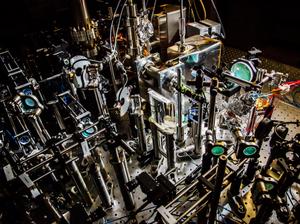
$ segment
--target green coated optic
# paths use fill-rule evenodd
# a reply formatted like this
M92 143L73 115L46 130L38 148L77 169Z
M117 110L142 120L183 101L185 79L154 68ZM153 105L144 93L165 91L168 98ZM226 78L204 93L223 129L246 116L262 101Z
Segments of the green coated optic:
M250 146L246 147L243 151L243 154L246 156L252 156L256 153L257 149L256 148L252 146Z
M222 155L224 152L224 148L220 146L214 146L211 151L213 155L218 156Z
M250 67L250 66L243 62L237 62L233 64L231 68L231 72L235 75L234 76L242 80L249 81L251 81L253 76L253 73Z
M274 187L275 186L271 183L265 183L266 190L268 190L268 191L273 189Z

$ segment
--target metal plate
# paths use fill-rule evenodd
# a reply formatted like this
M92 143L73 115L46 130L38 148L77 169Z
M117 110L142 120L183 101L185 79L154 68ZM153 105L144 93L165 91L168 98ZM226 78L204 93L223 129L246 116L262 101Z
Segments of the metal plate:
M113 180L114 185L114 189L113 198L114 196L113 204L114 204L112 209L107 211L108 213L105 223L124 223L127 221L129 213L125 208L125 207L119 187L117 179L115 175L115 172L112 166L109 162L109 153L104 151L103 155L103 159L105 162L105 166ZM198 161L192 162L182 162L177 164L178 168L180 168L180 173L176 172L176 177L177 181L189 174L193 170L194 170L197 165ZM128 163L128 167L132 178L136 177L138 175L142 172L146 171L150 172L150 167L143 168L145 169L140 168L136 158L132 158ZM136 217L138 222L145 220L149 220L150 217L154 219L154 214L156 206L150 203L148 206L139 213L138 213ZM133 191L134 199L136 203L136 208L138 208L145 202L143 201L146 197L146 195L142 193L140 187L138 187ZM161 166L160 171L166 170L166 159L164 159Z
M109 161L109 153L103 151L102 155L106 168L113 180L114 185L113 200L114 204L112 209L107 211L108 213L104 223L125 223L128 219L129 212L127 212L120 192L117 179L113 168ZM279 101L273 114L273 119L284 121L293 121L300 118L300 114L298 109L283 102ZM197 160L177 163L177 166L181 172L176 172L176 179L178 180L184 177L194 170L196 166L200 164L200 159ZM245 204L247 208L247 213L244 222L249 223L250 219L255 216L256 209L251 200L251 193L247 192L250 190L249 186L242 191L245 196ZM138 222L145 220L152 220L155 216L156 210L154 204L150 204L136 216ZM150 167L140 168L136 159L137 158L132 158L128 163L129 170L132 178L136 177L139 174L144 171L150 171ZM136 204L136 208L139 208L144 202L146 195L142 193L139 187L134 192L134 197ZM265 142L261 151L260 165L264 165L269 154L269 149L268 142ZM224 190L222 197L221 204L223 204L224 208L220 214L224 215L228 215L230 208L228 204L226 204L226 193ZM300 127L291 125L289 134L286 139L292 138L296 133L300 133ZM228 131L224 130L217 134L219 139L232 139L232 135ZM292 201L299 200L299 186L293 185L291 193L293 194ZM274 214L268 223L279 223L275 214ZM162 163L161 170L166 170L166 159ZM292 204L289 202L290 208ZM219 220L221 220L221 216L219 216Z
M294 121L300 119L300 110L295 107L288 104L282 101L276 101L276 108L273 114L272 119L276 120L285 121ZM245 187L242 191L245 206L246 206L247 210L246 217L242 220L246 223L250 222L251 218L255 217L256 213L256 208L252 201L252 195L250 191L251 184ZM300 184L292 184L291 191L287 193L287 200L290 211L294 204L300 203ZM270 152L269 143L268 141L263 144L262 149L260 153L259 165L264 167ZM218 216L218 220L222 222L222 217L224 216L231 215L229 211L231 211L229 204L227 204L226 195L224 191L221 199L221 203L225 208L219 213L222 214ZM295 125L289 125L289 132L286 139L290 139L294 137L296 133L300 133L300 128ZM283 223L278 220L274 210L272 215L267 223L270 224L278 224Z

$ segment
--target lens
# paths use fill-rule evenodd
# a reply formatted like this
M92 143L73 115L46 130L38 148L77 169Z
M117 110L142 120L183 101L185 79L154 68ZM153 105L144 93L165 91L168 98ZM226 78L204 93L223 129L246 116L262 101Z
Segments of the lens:
M187 58L186 63L190 64L194 64L198 63L199 59L199 54L192 54L194 55L189 55Z
M252 156L256 153L257 149L256 148L252 146L250 146L246 147L243 151L243 154L246 156Z
M82 132L82 136L86 138L88 137L95 132L95 128L92 127Z
M214 146L211 151L213 155L218 156L222 155L224 152L224 148L220 146Z
M29 143L30 141L30 140L29 136L25 135L23 137L22 135L19 139L19 142L21 145L25 145Z
M30 107L34 107L36 104L34 100L30 98L26 98L25 101L26 106Z
M237 62L233 64L231 68L231 72L233 73L235 77L240 79L243 80L247 81L251 81L253 76L253 72L249 65L243 62Z
M88 117L84 117L83 119L82 117L82 122L85 123L85 124L90 122L90 118Z
M268 191L273 189L274 187L274 185L270 183L265 183L266 190L268 190Z
M28 96L28 95L32 95L32 90L28 88L26 88L22 90L23 93Z

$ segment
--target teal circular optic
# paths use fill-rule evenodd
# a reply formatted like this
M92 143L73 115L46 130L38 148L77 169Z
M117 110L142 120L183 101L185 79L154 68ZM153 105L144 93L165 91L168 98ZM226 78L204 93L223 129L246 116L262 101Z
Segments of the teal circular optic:
M224 148L220 146L214 146L211 150L212 154L215 156L219 156L223 154L224 152Z
M195 64L199 62L199 54L192 54L194 55L189 55L187 58L186 63L191 64Z
M257 151L256 147L250 146L246 147L243 151L243 154L246 156L253 156L256 152Z
M86 138L93 134L95 132L95 128L92 127L82 132L82 136Z
M251 81L253 77L253 72L250 66L247 64L243 62L237 62L233 64L231 68L231 71L235 77L245 81Z
M25 101L25 105L32 108L36 106L36 104L34 100L30 98L27 98L23 101Z

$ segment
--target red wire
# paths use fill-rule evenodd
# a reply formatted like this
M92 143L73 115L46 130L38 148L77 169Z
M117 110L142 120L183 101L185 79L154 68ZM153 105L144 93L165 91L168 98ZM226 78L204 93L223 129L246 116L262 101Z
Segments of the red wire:
M291 86L300 85L300 80L297 80L295 81L286 82L282 84L280 85L289 85L291 88ZM272 92L276 92L282 90L279 88L275 88L277 89L273 89Z
M285 85L290 85L291 86L300 84L300 80L295 80L297 81L292 81L283 83L283 85L287 84Z

